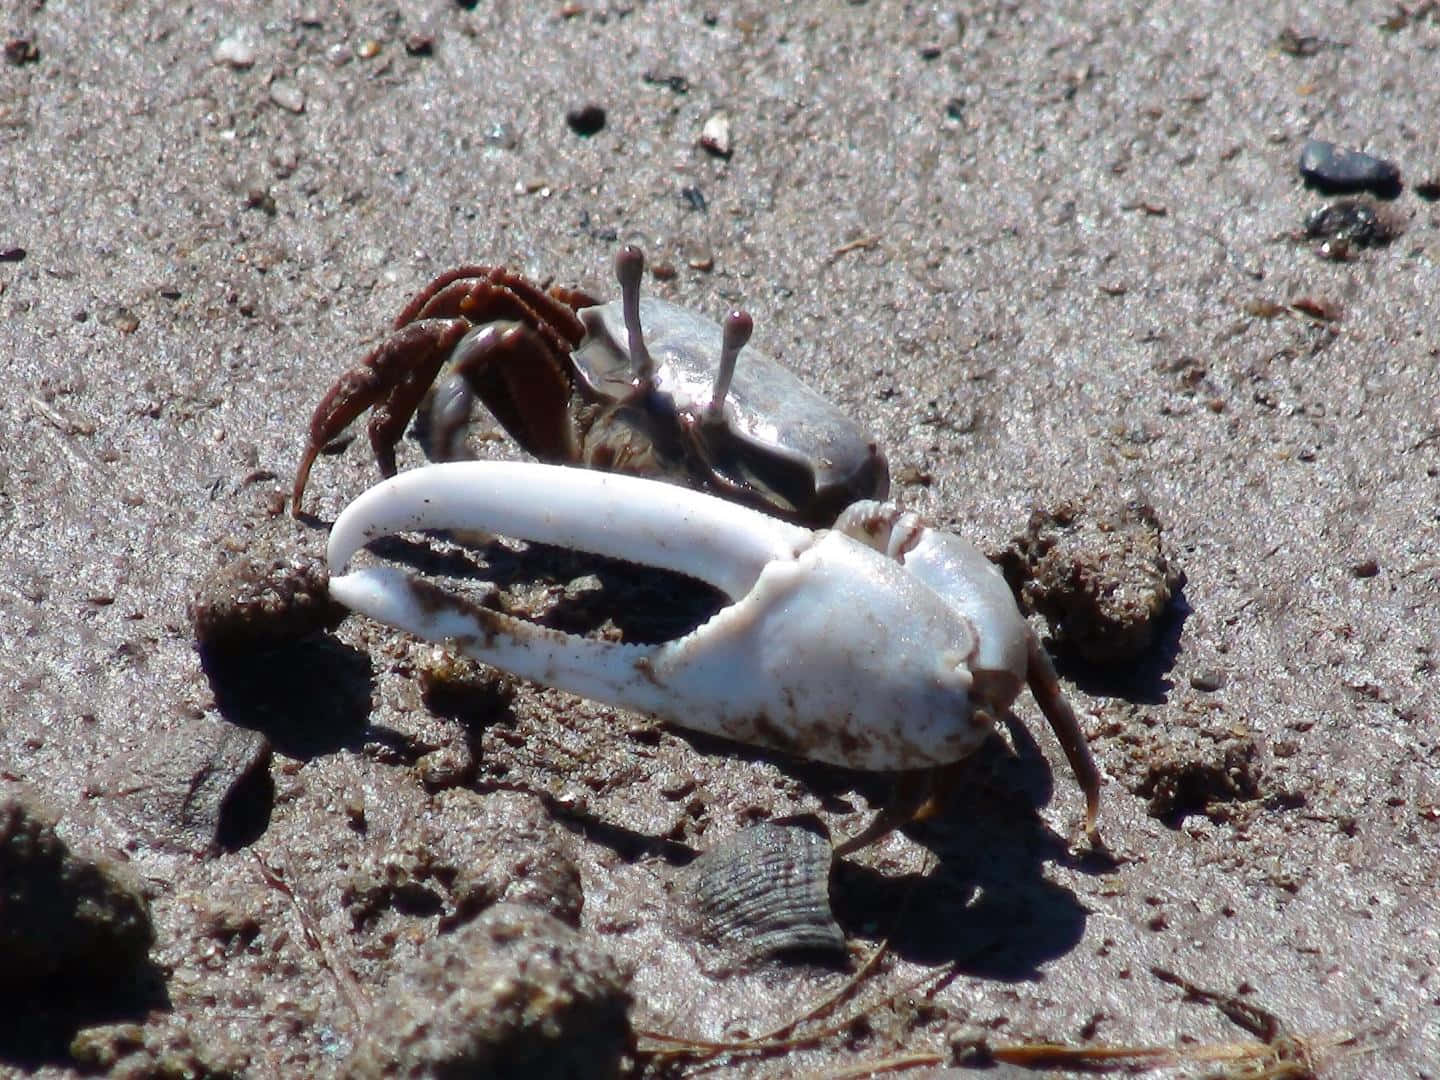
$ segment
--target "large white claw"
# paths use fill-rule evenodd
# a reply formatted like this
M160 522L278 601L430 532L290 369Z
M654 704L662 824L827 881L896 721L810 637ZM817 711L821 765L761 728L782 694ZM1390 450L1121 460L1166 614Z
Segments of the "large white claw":
M332 572L343 570L360 547L383 534L422 529L474 529L574 548L691 575L719 588L736 601L687 636L655 646L624 645L575 637L485 609L392 568L369 568L331 578L331 594L347 607L429 640L451 640L470 656L524 677L607 703L648 713L680 726L833 764L876 771L910 770L952 763L970 754L989 731L991 718L972 707L972 665L981 646L971 620L886 554L837 531L811 532L721 500L662 482L574 468L521 463L461 462L428 466L401 474L362 494L335 522L328 551Z

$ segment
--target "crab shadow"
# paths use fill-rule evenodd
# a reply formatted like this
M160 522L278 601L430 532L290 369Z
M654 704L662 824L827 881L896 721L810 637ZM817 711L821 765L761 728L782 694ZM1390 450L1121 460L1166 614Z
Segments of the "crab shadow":
M301 760L308 760L344 749L357 749L374 736L369 727L373 667L366 653L348 646L329 634L316 634L276 648L217 652L201 650L200 661L222 715L233 724L263 733L280 753Z
M1062 643L1051 650L1058 673L1092 696L1118 698L1135 704L1150 705L1164 704L1174 687L1170 677L1179 658L1184 625L1192 611L1181 584L1175 591L1156 628L1154 640L1142 654L1133 660L1102 664L1087 660Z
M933 857L933 867L897 875L876 870L854 858L837 861L832 874L832 901L837 919L848 935L882 936L894 954L924 966L952 966L960 974L1006 981L1038 979L1042 965L1070 952L1083 939L1087 912L1072 891L1045 878L1044 865L1051 863L1098 873L1108 865L1102 858L1073 855L1064 839L1051 832L1035 813L1013 803L1010 813L978 791L951 801L947 820L908 831Z
M148 959L136 968L99 975L54 976L29 980L13 990L0 992L0 1066L9 1065L25 1071L38 1070L46 1066L75 1067L73 1044L82 1030L100 1025L144 1023L152 1013L170 1011L172 1006L166 986L166 972Z
M1102 850L1075 854L1066 838L1053 831L1038 813L1054 795L1055 776L1027 727L1011 714L1004 720L1009 741L995 733L951 776L948 790L941 793L941 812L929 821L907 825L901 831L933 858L924 870L917 852L915 872L889 873L868 865L865 849L834 861L831 882L833 912L848 937L884 937L893 953L926 966L953 965L959 973L1014 982L1036 978L1042 965L1071 951L1083 938L1087 912L1072 891L1045 878L1045 866L1052 862L1090 875L1112 871L1115 861ZM803 783L829 813L851 813L859 809L849 797L858 793L874 812L896 796L896 779L788 759L689 732L674 732L701 752L769 762ZM660 852L631 837L630 851Z

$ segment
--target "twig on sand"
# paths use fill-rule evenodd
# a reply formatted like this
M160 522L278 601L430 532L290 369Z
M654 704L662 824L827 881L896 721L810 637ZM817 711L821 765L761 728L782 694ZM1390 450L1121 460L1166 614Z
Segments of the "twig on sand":
M1322 1060L1343 1046L1358 1054L1374 1048L1361 1037L1344 1031L1315 1036L1292 1035L1275 1014L1233 995L1206 990L1165 969L1152 966L1153 976L1184 991L1188 999L1211 1005L1258 1040L1205 1044L1183 1047L1155 1047L1112 1045L1071 1046L1043 1043L975 1046L981 1057L994 1062L1037 1068L1064 1067L1099 1070L1144 1069L1202 1064L1223 1066L1220 1075L1230 1080L1316 1080Z
M364 1025L368 1012L365 995L352 971L337 957L333 955L317 923L283 875L270 866L259 852L252 849L254 860L265 882L288 899L298 919L307 946L319 957L321 964L335 980L340 993L358 1024Z

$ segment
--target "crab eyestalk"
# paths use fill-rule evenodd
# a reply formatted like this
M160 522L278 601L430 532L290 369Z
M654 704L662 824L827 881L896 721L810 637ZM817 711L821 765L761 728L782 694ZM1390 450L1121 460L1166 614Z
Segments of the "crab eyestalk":
M747 312L737 309L728 314L723 325L722 351L710 401L704 411L702 419L709 424L723 423L723 405L735 373L739 353L748 342L753 332L753 320Z
M644 254L635 245L625 245L616 256L615 267L616 275L621 287L623 316L633 368L633 379L637 388L652 389L655 381L655 367L644 341L640 317L640 292L644 266Z

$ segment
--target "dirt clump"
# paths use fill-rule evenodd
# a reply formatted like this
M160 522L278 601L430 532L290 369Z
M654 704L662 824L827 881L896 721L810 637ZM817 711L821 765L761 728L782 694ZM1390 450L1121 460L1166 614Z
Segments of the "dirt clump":
M1057 642L1090 663L1107 665L1133 661L1151 647L1172 597L1184 580L1163 542L1161 523L1151 506L1134 502L1118 507L1094 509L1089 500L1067 502L1032 514L1024 533L1013 539L998 561L1026 608L1045 617Z

